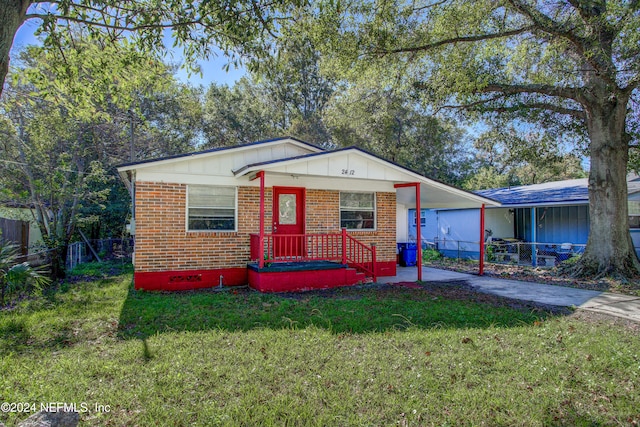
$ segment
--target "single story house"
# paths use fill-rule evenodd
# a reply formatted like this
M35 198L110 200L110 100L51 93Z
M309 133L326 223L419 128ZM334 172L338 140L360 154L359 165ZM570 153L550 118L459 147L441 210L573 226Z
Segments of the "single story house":
M159 290L179 290L218 286L247 284L262 291L296 290L347 285L396 273L396 244L406 230L404 224L408 209L423 206L431 208L479 208L485 205L500 205L491 199L440 183L355 147L328 151L291 137L286 137L227 148L221 148L123 165L117 170L132 194L134 219L130 228L135 236L134 279L136 289Z
M501 206L487 206L485 218L485 241L522 242L538 243L538 255L553 257L563 244L566 249L571 247L574 252L579 252L587 242L589 231L589 213L588 180L584 178L529 185L477 191L477 195L499 201ZM437 209L423 210L422 239L434 243L445 256L455 257L461 254L467 258L478 259L479 255L477 231L479 224L478 208L474 209ZM640 247L640 181L637 176L630 176L628 180L630 229L636 250ZM415 210L409 212L408 221L409 234L415 236ZM529 254L535 256L536 250Z

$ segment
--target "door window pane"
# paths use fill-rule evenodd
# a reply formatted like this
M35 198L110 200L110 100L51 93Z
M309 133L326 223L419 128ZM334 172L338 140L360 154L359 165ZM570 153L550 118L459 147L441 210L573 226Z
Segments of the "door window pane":
M296 194L279 194L278 207L279 205L279 224L286 225L296 224L297 220L296 213L297 215L296 202Z

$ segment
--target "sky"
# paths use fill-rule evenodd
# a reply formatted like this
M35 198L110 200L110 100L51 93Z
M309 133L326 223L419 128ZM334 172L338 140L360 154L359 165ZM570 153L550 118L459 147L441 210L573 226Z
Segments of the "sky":
M185 69L179 69L175 76L181 81L185 83L189 83L194 86L202 85L206 87L213 83L232 85L247 72L243 69L236 69L232 66L227 73L223 68L228 61L222 54L207 61L199 61L202 71L202 76L195 74L189 76ZM19 29L15 36L12 48L11 55L14 56L16 51L21 48L31 44L38 44L38 39L33 35L41 22L37 20L27 20ZM176 49L170 57L165 58L167 62L174 63L181 63L182 59L182 53Z

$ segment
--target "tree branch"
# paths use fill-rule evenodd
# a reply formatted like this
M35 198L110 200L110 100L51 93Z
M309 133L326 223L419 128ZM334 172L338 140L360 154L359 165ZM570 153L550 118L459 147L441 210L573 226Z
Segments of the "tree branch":
M578 0L568 0L568 3L572 5L578 12L582 19L586 22L593 14L595 11L599 16L606 10L606 6L600 1L592 1L588 2L589 7L584 3Z
M462 36L445 39L435 42L419 46L410 47L387 50L380 50L374 53L385 55L388 54L414 52L430 50L444 45L460 43L469 43L474 42L508 37L529 32L535 28L533 25L521 28L498 33L494 33L466 36Z
M538 84L518 84L514 85L494 83L491 83L477 91L483 93L492 93L490 92L502 93L509 95L524 93L532 93L558 97L566 99L570 99L583 104L585 100L581 91L576 88L565 88L548 85Z
M273 33L269 27L268 23L265 20L256 2L253 3L253 8L254 12L263 26L263 30L264 28L272 37L277 38L277 36Z
M515 9L533 22L535 27L540 31L564 38L572 44L582 59L593 67L597 71L601 78L611 84L616 85L615 77L616 73L615 66L612 66L611 59L600 54L605 50L605 46L599 46L598 50L589 39L579 36L574 32L575 28L567 28L567 26L555 21L548 16L521 0L507 0ZM589 26L587 20L592 15L583 15L589 13L585 7L580 8L572 3L572 7L576 8L586 26ZM599 32L598 42L603 43L602 31L598 31L595 27L590 30Z
M63 20L113 30L135 32L150 29L163 29L177 27L182 27L196 25L200 25L206 28L212 27L204 22L208 15L202 15L193 19L180 22L158 23L139 25L130 25L108 24L89 19L65 15L57 15L53 13L33 13L25 15L25 19L49 19L53 17L57 20ZM89 12L102 17L108 17L116 21L121 21L117 13L109 13L108 9L118 12L123 11L127 13L139 13L137 10L124 7L120 5L113 8L98 8L87 5L77 4L73 4L73 10L81 10ZM263 26L268 29L268 23L262 14L262 9L267 9L276 3L271 2L261 5L253 2L248 8L235 11L219 8L226 13L235 12L236 17L248 14L252 12L256 14L257 18Z
M640 73L636 73L636 74L627 84L627 85L623 90L623 92L630 95L634 90L640 86Z
M416 12L429 9L435 7L440 6L448 2L448 0L442 0L434 3L428 4L424 6L418 7L413 7L411 11Z
M521 109L545 110L550 111L564 115L568 115L580 120L586 120L586 115L583 111L559 106L553 104L547 103L527 103L523 104L515 104L511 106L505 107L488 107L488 110L495 112L512 112Z
M113 30L133 32L149 29L162 29L195 25L203 25L200 18L195 20L173 23L167 23L149 24L132 26L128 26L113 24L108 24L95 21L78 18L67 16L61 16L45 14L28 14L24 19L46 19L54 16L56 20L62 20Z
M543 102L519 103L508 106L491 106L486 104L505 98L506 95L500 95L491 98L470 103L457 105L443 105L438 109L466 109L470 110L479 107L485 110L495 112L511 112L523 109L547 110L564 115L568 115L580 120L585 120L586 116L583 111Z

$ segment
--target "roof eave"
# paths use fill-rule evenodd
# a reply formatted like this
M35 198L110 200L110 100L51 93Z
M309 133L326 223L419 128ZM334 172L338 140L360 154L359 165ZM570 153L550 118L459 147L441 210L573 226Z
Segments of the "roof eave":
M465 198L470 199L479 204L490 205L498 207L502 205L499 201L475 194L423 176L416 172L377 156L370 153L357 147L347 147L342 149L316 153L312 153L300 156L290 158L258 163L250 164L233 171L235 176L249 175L260 170L267 170L273 167L278 167L285 166L321 156L325 157L329 157L352 152L360 154L377 162L381 162L398 169L403 173L412 178L401 182L418 182L448 191Z
M289 141L299 146L312 150L317 153L325 151L322 148L298 139L294 137L283 137L259 141L230 147L220 147L208 150L183 154L178 155L127 163L117 166L119 172L124 171L135 170L170 163L181 161L188 159L195 159L215 155L219 153L226 153L236 151L241 151L253 148L262 145L274 145L281 142Z

